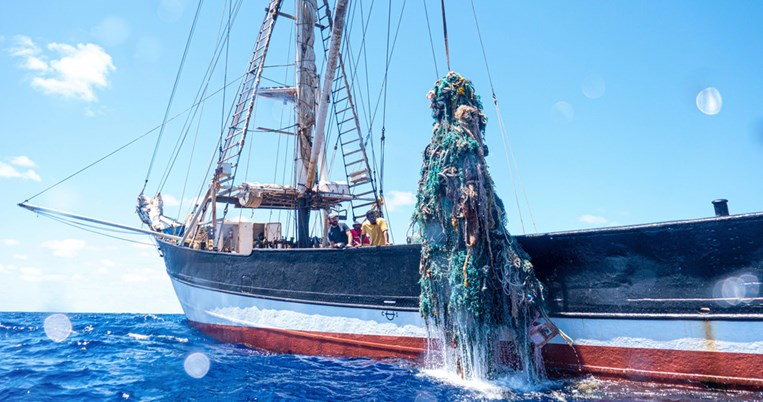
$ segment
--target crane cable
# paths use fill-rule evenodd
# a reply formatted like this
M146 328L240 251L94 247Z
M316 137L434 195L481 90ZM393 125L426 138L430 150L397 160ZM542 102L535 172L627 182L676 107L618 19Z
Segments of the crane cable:
M474 0L470 0L475 23L487 72L492 95L500 130L506 159L514 191L514 194L522 230L526 233L517 188L517 179L521 187L524 199L533 228L537 233L537 229L530 206L525 186L520 174L517 162L509 140L500 110L497 97L494 88L484 45L481 34L474 4ZM447 35L446 37L446 55L447 53ZM514 166L512 170L512 162Z
M442 19L443 23L443 29L445 49L447 66L448 71L451 71L449 53L449 51L447 29L446 19L445 6L444 0L441 0Z
M435 76L437 80L440 77L439 70L437 63L436 55L434 47L431 29L428 13L426 5L426 0L422 0L424 8L425 16L427 24L429 40L430 42L430 46L432 53L433 60L435 71Z

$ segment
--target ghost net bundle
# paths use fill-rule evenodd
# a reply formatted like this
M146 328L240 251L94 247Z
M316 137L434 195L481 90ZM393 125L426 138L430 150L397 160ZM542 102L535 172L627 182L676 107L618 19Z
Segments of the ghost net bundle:
M430 332L430 365L443 365L467 379L491 379L516 372L530 382L536 382L545 376L539 348L533 346L528 331L541 313L542 285L536 278L528 256L513 239L506 228L506 216L502 201L495 194L493 182L487 170L485 159L487 149L483 141L486 123L480 100L470 81L451 71L447 76L437 81L433 90L428 93L435 122L431 142L425 150L416 206L413 219L422 242L421 273L421 311Z

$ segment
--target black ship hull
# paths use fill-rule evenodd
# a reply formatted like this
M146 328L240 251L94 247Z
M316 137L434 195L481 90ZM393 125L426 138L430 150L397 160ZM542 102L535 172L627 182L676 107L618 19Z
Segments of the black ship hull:
M538 277L547 286L547 308L553 321L576 341L571 348L558 337L543 348L547 367L556 370L593 373L597 375L682 382L704 382L757 387L763 387L763 300L760 281L763 276L763 213L604 229L517 236L518 243L530 254ZM419 245L402 245L342 250L332 249L255 249L248 255L194 250L159 241L168 272L190 323L221 341L241 343L276 352L351 356L419 358L425 352L427 333L418 311L419 287Z

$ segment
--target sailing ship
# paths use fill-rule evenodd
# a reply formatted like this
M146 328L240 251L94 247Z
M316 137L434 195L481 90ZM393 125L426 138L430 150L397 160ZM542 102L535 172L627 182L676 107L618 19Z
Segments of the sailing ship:
M216 339L279 353L357 357L421 359L426 352L428 334L419 310L420 246L416 243L342 249L315 247L310 228L311 213L324 216L330 211L343 211L353 219L361 219L368 210L384 211L366 146L341 45L347 0L338 0L333 8L327 0L297 0L295 15L283 13L281 0L270 0L220 145L216 166L205 192L184 222L163 217L161 199L141 195L138 211L158 245L176 293L190 325ZM542 346L546 367L553 372L686 383L763 387L763 297L759 297L763 266L763 213L729 215L724 199L716 201L716 217L601 229L515 236L518 243L531 256L538 278L547 286L547 309L552 321L575 341L569 345L559 336ZM297 139L295 180L291 185L237 182L237 173L258 97L282 99L294 104L297 123L288 133ZM260 85L276 21L293 20L296 27L295 86L267 87ZM227 220L228 208L295 211L296 240L283 237L281 222L250 222ZM345 169L345 182L329 182L326 173L325 134L328 112L332 112ZM318 83L313 45L318 31L326 49L322 83Z

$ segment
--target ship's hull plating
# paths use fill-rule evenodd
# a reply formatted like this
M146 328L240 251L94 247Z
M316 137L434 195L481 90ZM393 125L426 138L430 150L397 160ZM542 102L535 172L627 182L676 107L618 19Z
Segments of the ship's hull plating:
M576 342L571 348L558 337L542 349L548 369L635 379L763 387L763 301L759 279L763 278L763 213L722 218L590 231L573 232L517 237L520 244L532 256L538 276L548 286L548 305L553 321ZM425 353L427 341L424 323L418 312L418 246L412 245L350 250L256 250L248 256L191 250L160 242L175 291L191 324L214 338L280 353L419 359Z

